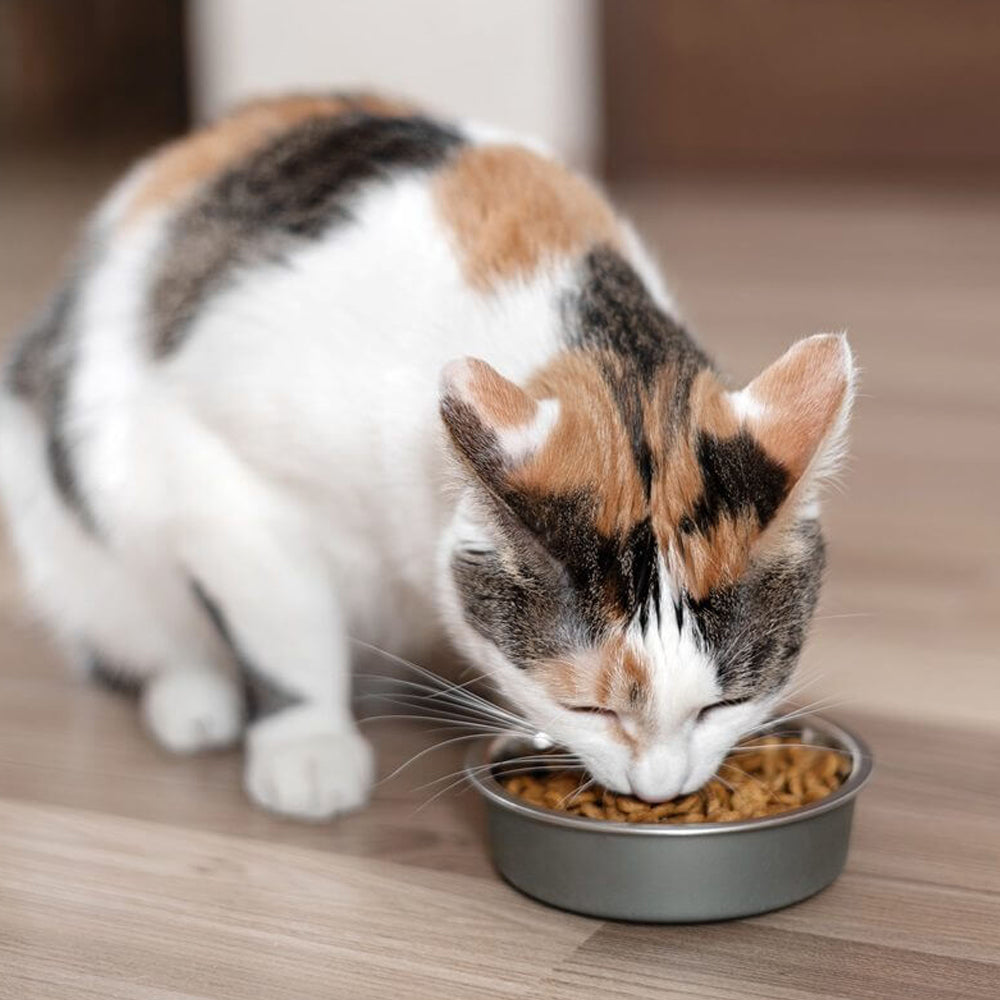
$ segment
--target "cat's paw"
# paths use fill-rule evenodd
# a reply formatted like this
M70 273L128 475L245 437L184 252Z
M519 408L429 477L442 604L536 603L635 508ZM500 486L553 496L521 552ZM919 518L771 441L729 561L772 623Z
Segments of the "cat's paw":
M224 675L209 670L177 670L153 677L144 688L142 702L143 714L147 725L158 742L165 748L176 753L188 753L231 745L238 739L242 728L243 706L235 685Z
M290 736L281 741L270 741L259 747L249 746L245 774L245 787L250 799L270 811L297 818L318 821L358 808L368 801L374 778L374 760L369 742L357 731L322 733L298 737Z

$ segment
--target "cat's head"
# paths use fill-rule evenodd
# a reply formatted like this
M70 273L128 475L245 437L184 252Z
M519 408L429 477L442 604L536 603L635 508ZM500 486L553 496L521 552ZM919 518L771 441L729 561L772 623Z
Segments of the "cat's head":
M503 694L534 726L578 754L601 784L655 801L695 789L711 777L734 742L773 709L796 663L817 598L824 559L816 493L841 448L853 393L854 365L844 337L823 335L802 340L741 391L729 391L689 340L640 366L605 345L574 345L519 387L476 358L452 362L443 372L441 412L462 469L462 495L439 557L442 594L452 633L472 661L494 678Z

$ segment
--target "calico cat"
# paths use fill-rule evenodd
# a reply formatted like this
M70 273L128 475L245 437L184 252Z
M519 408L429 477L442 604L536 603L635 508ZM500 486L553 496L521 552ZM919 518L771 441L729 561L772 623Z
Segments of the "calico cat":
M69 650L143 683L142 713L157 741L178 753L234 743L245 733L245 786L253 801L283 814L320 819L363 804L372 786L373 757L350 712L350 635L396 650L426 648L443 630L519 715L579 756L601 784L656 801L705 783L736 739L771 713L796 663L817 598L824 558L816 492L842 448L856 375L846 339L825 334L800 341L743 389L731 390L680 323L668 294L634 232L594 187L536 147L485 127L437 121L398 101L355 95L260 101L138 163L95 213L65 286L12 352L0 394L0 483L13 539L37 610Z

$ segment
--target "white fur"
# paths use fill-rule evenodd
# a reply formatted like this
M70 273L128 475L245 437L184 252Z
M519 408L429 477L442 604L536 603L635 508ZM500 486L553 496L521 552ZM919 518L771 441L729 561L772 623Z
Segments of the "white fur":
M560 407L557 399L542 399L538 403L534 417L528 422L521 426L500 429L497 435L500 446L515 464L523 461L541 448L558 421Z
M766 411L766 406L747 388L730 393L728 397L735 414L740 421L753 420L760 420L764 418Z
M242 726L242 706L236 685L218 671L177 669L156 675L144 688L142 708L146 723L160 744L177 754L230 745L239 737Z

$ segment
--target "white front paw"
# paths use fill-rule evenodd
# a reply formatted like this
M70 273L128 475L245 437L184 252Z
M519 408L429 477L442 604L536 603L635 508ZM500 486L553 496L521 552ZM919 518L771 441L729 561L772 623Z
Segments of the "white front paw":
M280 741L271 739L259 747L249 746L245 774L245 787L252 801L272 811L301 819L322 820L358 808L368 800L374 777L373 755L368 741L355 730L345 732L329 732L297 737L291 735Z
M177 670L153 677L144 688L142 706L146 723L159 743L174 753L187 753L230 745L238 738L242 727L242 703L235 685L223 674L207 670Z

